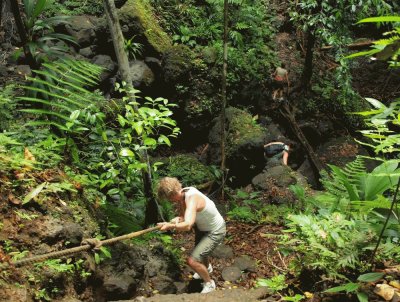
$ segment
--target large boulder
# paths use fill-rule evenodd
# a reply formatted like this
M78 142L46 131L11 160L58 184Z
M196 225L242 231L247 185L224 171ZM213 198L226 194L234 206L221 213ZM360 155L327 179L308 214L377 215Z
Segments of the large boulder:
M241 185L248 184L253 177L262 171L265 162L263 152L263 146L266 134L264 130L260 125L256 124L251 115L247 112L237 108L231 107L226 109L226 128L227 130L225 154L226 152L226 164L230 171L229 176L234 176L233 185ZM213 126L209 135L209 142L210 146L208 154L211 162L217 164L221 161L220 139L221 127L219 117L213 121Z
M106 55L97 55L91 59L91 63L98 65L104 68L104 69L100 76L100 82L104 81L112 76L116 71L117 66L110 56Z
M269 202L276 204L284 204L293 203L295 200L293 193L290 191L289 186L297 184L302 186L306 186L306 182L303 176L298 172L292 170L289 166L283 165L279 165L271 167L266 167L263 172L255 176L252 180L252 185L255 190L262 191L264 192L265 196L268 196Z
M325 166L332 164L336 166L343 167L348 163L354 160L357 155L369 155L366 149L355 141L351 136L344 136L331 139L322 145L317 148L316 152L317 156ZM310 164L309 160L305 160L298 170L302 174L307 178L309 183L314 186L318 186ZM371 169L374 167L374 163L371 161L367 162L367 166Z
M189 72L192 68L192 58L193 60L192 52L187 46L181 45L175 45L165 51L162 62L164 81L168 84L175 84L183 80L188 78Z
M157 22L157 18L153 15L152 9L148 1L140 0L129 0L119 9L119 17L122 29L126 37L130 38L136 35L141 42L145 47L145 53L149 55L153 55L157 56L163 53L172 46L172 42L168 35L164 32Z
M132 62L130 62L130 73L132 81L133 86L138 88L141 89L150 87L154 80L155 79L154 74L152 71L144 61L136 60Z
M65 27L67 33L76 39L77 42L81 48L91 46L89 45L95 44L96 34L96 28L95 24L97 24L97 19L96 17L81 15L83 16L73 16L68 20L68 24Z

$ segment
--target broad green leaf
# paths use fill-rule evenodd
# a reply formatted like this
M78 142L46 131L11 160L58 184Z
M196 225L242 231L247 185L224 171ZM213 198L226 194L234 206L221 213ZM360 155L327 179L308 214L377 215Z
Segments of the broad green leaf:
M371 98L365 98L365 100L367 100L370 104L376 108L381 109L387 109L387 107L382 103L375 99Z
M121 126L124 127L126 122L125 118L123 117L119 114L118 115L118 120Z
M76 120L79 116L81 111L80 110L77 110L73 111L70 115L70 119L72 120Z
M121 148L120 154L119 152L120 156L127 157L133 157L135 156L134 152L127 148L123 148L122 150Z
M364 292L357 292L357 297L360 302L368 302L368 295Z
M363 19L357 22L357 24L362 23L368 23L389 22L400 22L400 16L382 16L378 17L372 17Z
M377 273L368 273L361 275L357 278L358 281L367 282L375 282L381 279L384 275L384 273L380 273L376 272Z
M47 182L45 182L39 185L27 194L24 199L22 203L22 204L26 204L27 203L38 195L43 189L47 184Z
M149 146L155 146L157 143L155 139L151 138L145 138L144 141L144 145Z
M100 249L102 253L103 253L105 257L110 258L112 257L111 254L107 248L103 246L101 246Z
M171 143L168 137L164 135L160 135L159 139L158 137L158 141L159 143L163 143L163 142L169 146L171 146Z
M98 253L95 253L94 257L95 255L95 263L98 264L99 264L101 260L100 261L100 257Z
M36 18L42 13L45 8L47 0L37 0L36 5L34 8L34 9L33 13L32 18Z
M107 194L110 195L114 195L118 194L120 190L118 188L115 188L108 190Z
M358 289L359 285L359 284L350 282L344 285L339 286L331 288L322 292L327 293L334 293L344 291L348 292L346 293L352 292Z

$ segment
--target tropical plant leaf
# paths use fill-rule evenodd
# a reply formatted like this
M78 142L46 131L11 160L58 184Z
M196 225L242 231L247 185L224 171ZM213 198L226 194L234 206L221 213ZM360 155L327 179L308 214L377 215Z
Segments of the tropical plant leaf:
M34 198L39 195L39 194L47 184L47 182L45 182L39 185L27 194L24 199L22 203L22 204L26 204L27 203Z
M357 24L362 23L370 23L387 22L400 22L400 16L381 16L377 17L372 17L363 19L357 22Z
M375 282L383 278L384 274L385 273L376 272L374 273L368 273L360 275L357 279L358 281L367 282Z

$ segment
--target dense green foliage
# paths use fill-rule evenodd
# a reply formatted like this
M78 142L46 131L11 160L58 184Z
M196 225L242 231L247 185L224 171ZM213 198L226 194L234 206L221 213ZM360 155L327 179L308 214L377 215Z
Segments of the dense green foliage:
M55 15L83 15L85 14L98 16L102 15L104 11L103 6L101 0L84 0L86 1L78 0L67 0L63 1L53 1L53 2L47 13L52 16Z
M230 98L235 97L241 92L244 83L263 83L266 75L276 61L275 55L273 51L274 45L272 41L277 29L270 24L276 24L271 7L268 7L264 1L230 1L229 18L228 81ZM223 49L222 40L223 28L222 23L223 1L205 1L199 5L195 0L185 1L180 0L166 1L152 0L151 2L158 15L162 16L161 21L163 26L173 37L175 43L185 44L200 52L205 47L213 52L218 66L222 66L222 53Z
M365 103L361 97L356 93L352 87L352 81L351 68L358 64L354 61L350 61L343 58L349 51L347 46L359 38L355 33L355 23L362 18L375 14L382 15L390 14L399 10L399 5L396 1L366 0L368 1L345 0L333 2L325 1L308 0L299 2L290 2L289 14L294 25L300 29L305 33L309 32L318 39L315 48L327 45L333 46L329 52L330 56L334 58L335 62L338 66L334 69L332 73L325 70L319 71L324 73L324 77L320 77L320 73L314 73L312 90L316 93L319 101L317 106L315 103L302 105L311 107L312 110L321 110L335 114L345 120L348 126L355 128L361 127L362 123L358 117L346 115L348 112L361 111L367 108ZM316 56L318 60L323 60L323 56ZM316 63L316 68L322 68ZM306 99L304 103L310 103Z
M24 12L25 14L23 18L27 38L26 45L23 45L33 58L35 60L36 66L39 66L41 62L46 62L61 57L70 51L67 46L67 43L75 43L75 40L71 36L55 32L54 27L63 23L67 23L67 17L58 15L53 17L43 17L53 3L48 0L24 0L23 3ZM22 48L15 53L18 58L22 53Z

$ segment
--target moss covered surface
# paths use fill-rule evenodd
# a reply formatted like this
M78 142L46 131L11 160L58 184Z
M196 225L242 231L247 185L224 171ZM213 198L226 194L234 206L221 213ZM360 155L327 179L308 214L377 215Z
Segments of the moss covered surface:
M199 162L197 158L192 155L184 154L174 156L164 160L165 166L159 171L162 176L176 177L181 181L184 186L193 186L205 183L209 181L215 179L213 175L207 167L200 162Z
M226 148L227 155L231 154L240 146L244 144L248 144L250 142L257 141L265 135L262 127L256 123L251 115L247 112L233 107L229 107L226 111L226 115L229 122L229 129L227 135L227 150Z
M120 19L124 22L129 23L128 21L132 18L137 20L141 25L143 31L143 35L147 38L149 44L159 53L163 53L172 46L172 42L168 35L162 29L155 20L158 20L153 14L151 6L146 0L128 0L123 7L119 10L120 15Z

